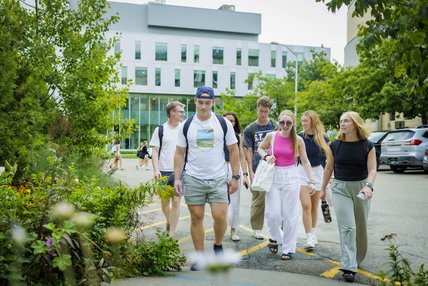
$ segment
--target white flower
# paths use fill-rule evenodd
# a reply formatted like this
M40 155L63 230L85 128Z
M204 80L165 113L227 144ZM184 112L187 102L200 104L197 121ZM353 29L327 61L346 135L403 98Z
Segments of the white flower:
M71 204L66 202L62 202L55 204L51 209L51 214L52 218L63 219L69 219L73 216L75 212L75 208L74 205Z
M20 245L24 245L27 240L28 236L26 230L20 226L16 225L12 227L12 237L15 242Z
M227 271L234 265L238 264L241 260L241 256L236 252L231 249L226 249L222 254L216 255L212 253L195 252L188 255L188 260L191 264L196 263L202 269L206 269L212 272L220 272Z
M94 218L92 214L85 212L78 212L72 217L71 221L76 224L76 226L83 228L88 228L93 225L94 221Z
M108 242L116 244L116 243L120 243L127 239L127 237L126 233L122 230L118 228L113 227L109 227L111 228L108 228L105 234L105 240Z

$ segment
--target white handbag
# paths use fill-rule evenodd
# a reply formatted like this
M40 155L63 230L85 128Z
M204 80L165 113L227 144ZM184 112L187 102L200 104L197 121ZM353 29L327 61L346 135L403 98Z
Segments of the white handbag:
M272 186L275 169L275 168L274 164L270 164L266 161L264 160L260 160L255 173L251 186L251 190L254 191L269 192ZM276 134L276 132L272 132L271 144L272 154L270 155L275 155L273 154L274 146L274 142Z

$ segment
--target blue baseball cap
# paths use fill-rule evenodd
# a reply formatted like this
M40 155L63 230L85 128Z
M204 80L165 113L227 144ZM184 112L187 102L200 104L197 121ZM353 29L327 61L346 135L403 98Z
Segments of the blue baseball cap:
M197 98L205 98L214 99L214 92L213 88L206 86L199 86L197 90L195 96Z

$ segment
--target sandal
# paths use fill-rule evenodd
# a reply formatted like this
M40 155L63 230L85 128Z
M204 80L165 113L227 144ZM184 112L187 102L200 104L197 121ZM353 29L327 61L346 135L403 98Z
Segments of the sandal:
M292 260L293 256L293 253L290 253L290 252L286 254L283 253L280 258L282 260Z
M271 240L273 239L269 239L269 242L268 247L270 252L274 254L276 254L278 251L278 246L277 241Z
M355 272L349 271L344 270L342 276L343 279L347 282L354 282L355 278Z

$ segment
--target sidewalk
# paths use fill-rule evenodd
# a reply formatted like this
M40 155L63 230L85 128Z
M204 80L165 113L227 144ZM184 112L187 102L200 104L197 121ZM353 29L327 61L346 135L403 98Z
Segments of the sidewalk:
M287 272L268 271L238 268L234 268L226 274L214 275L205 271L190 271L189 267L185 266L183 271L171 273L174 276L162 277L146 277L118 280L110 284L116 286L134 286L139 285L162 286L189 286L196 285L201 286L210 285L233 286L260 286L265 285L274 286L293 285L302 286L310 285L322 286L349 285L351 284L338 280L337 278L329 279L318 276L310 275L305 275ZM137 159L123 159L123 170L118 170L113 176L122 183L131 187L135 187L142 183L152 179L154 174L149 160L149 171L141 168L136 168ZM353 283L353 285L363 285L365 284Z

